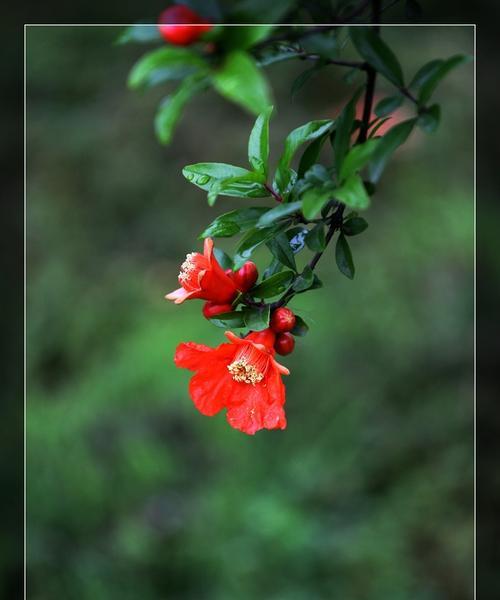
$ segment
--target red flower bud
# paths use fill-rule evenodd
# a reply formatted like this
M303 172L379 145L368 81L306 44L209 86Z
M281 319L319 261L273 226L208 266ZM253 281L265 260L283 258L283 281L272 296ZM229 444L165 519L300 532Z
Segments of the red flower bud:
M277 353L281 355L288 355L294 350L295 342L294 338L292 334L287 332L277 334L275 343L274 347Z
M271 317L270 325L273 330L278 333L287 332L292 330L295 325L296 318L293 312L289 308L281 307L276 309L273 313Z
M194 11L184 5L175 5L166 9L160 14L158 22L158 28L161 35L164 39L172 44L183 46L192 44L200 38L203 34L211 29L212 25L206 22Z
M246 292L252 288L257 280L258 276L258 271L256 265L251 261L247 261L240 269L234 272L232 277L235 284L238 290L242 292Z
M258 344L261 344L271 349L274 345L276 337L275 333L269 328L262 331L251 332L244 338Z
M204 304L202 311L205 318L209 319L219 314L231 312L233 309L231 304L219 304L209 301Z

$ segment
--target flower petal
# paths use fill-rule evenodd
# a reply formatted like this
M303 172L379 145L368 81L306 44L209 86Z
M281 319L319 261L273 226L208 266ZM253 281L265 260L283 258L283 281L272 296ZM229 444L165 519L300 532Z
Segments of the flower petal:
M235 391L235 383L224 365L219 365L214 368L205 368L192 377L190 381L189 388L190 395L197 409L203 414L207 416L212 416L219 412L222 408L226 407Z
M188 291L182 287L166 295L165 298L169 300L174 300L174 304L180 304L186 300L190 298L196 297L197 291Z
M250 435L254 435L258 431L264 428L269 429L274 429L278 428L283 429L286 427L286 418L281 404L277 402L269 403L269 393L266 385L261 384L253 386L246 385L243 402L239 404L233 404L228 407L226 418L228 422L232 427Z
M193 370L197 370L204 365L208 354L214 352L214 349L204 345L191 342L182 343L177 346L174 357L174 361L177 367Z

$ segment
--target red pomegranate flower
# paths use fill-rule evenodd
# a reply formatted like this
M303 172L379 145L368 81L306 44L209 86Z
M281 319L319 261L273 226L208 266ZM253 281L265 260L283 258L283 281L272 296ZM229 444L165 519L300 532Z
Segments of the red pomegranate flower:
M231 343L224 343L215 348L190 342L181 344L177 347L174 360L177 366L195 371L195 375L190 380L189 389L190 395L197 409L204 415L213 416L223 409L227 409L226 417L229 424L234 428L251 435L262 429L285 429L286 419L283 407L285 400L285 388L280 375L289 374L288 369L276 362L272 345L275 335L269 336L269 343L260 343L266 339L261 333L251 333L243 339L228 331L225 335Z
M166 295L166 299L173 300L177 305L188 299L200 298L219 304L227 304L233 301L238 292L234 282L224 271L213 254L213 242L211 238L206 238L204 244L204 255L196 252L187 254L185 260L182 264L178 279L182 287Z

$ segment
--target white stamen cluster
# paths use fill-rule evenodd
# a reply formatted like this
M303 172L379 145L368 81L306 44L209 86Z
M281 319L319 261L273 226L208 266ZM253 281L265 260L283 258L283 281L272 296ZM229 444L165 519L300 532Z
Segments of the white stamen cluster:
M196 267L194 260L195 253L190 253L186 255L185 261L182 264L178 278L181 283L189 280L191 275L192 271L194 271Z
M233 380L254 385L259 382L264 378L264 374L259 371L255 366L251 364L244 358L237 359L227 367L228 371L231 373Z

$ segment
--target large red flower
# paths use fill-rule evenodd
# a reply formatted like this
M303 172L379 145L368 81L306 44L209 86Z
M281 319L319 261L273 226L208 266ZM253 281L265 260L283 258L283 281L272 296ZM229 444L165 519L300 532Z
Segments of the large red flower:
M267 343L262 333L251 333L243 340L231 332L225 332L230 343L225 343L213 348L191 342L181 344L177 347L174 360L177 366L195 371L195 375L190 380L189 391L196 408L204 415L213 416L223 409L227 409L226 417L229 424L234 428L251 435L262 429L285 429L286 419L283 407L285 400L285 388L280 375L289 374L289 370L275 361L272 343Z
M199 298L219 304L231 303L234 299L238 292L234 282L224 271L213 254L213 240L206 237L204 244L204 255L196 252L187 254L186 259L182 264L178 279L182 287L166 295L166 299L173 300L177 305L188 299Z

